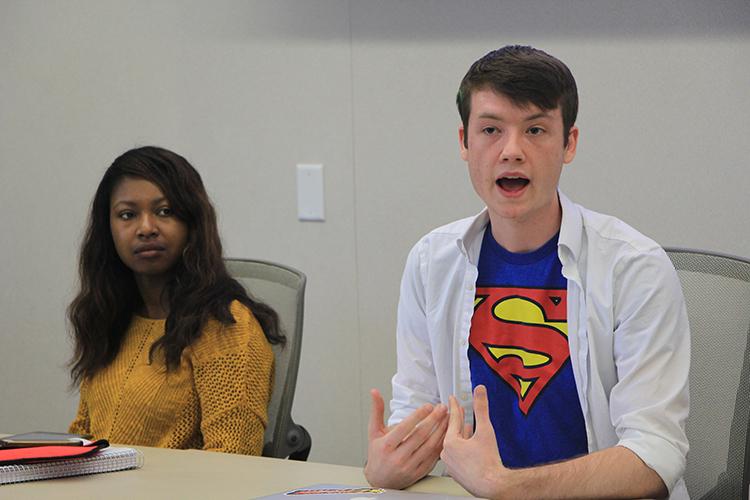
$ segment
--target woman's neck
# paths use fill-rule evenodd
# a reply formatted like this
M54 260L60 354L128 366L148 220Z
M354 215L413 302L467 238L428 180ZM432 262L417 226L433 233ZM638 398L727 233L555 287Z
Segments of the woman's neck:
M142 309L138 312L145 317L153 319L165 319L169 313L169 304L167 299L164 294L166 286L166 279L161 276L157 277L145 276L136 276L136 283L140 293L143 302Z

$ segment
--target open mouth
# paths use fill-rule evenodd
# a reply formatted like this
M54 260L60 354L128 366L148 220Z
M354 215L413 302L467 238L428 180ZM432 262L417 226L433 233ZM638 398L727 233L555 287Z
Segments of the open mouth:
M501 190L512 193L520 191L528 185L530 181L527 178L510 176L508 177L501 177L496 180L496 184Z

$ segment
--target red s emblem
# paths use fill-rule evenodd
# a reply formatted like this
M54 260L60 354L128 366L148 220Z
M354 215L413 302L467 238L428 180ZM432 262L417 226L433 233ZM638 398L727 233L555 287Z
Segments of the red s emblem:
M520 411L527 415L537 397L569 357L567 321L567 294L565 289L553 289L478 287L476 293L475 306L470 335L470 343L481 355L484 361L518 394Z

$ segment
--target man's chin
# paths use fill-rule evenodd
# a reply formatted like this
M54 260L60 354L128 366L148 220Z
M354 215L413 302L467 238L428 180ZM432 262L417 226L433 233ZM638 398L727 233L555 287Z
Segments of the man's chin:
M502 223L521 223L528 219L528 210L524 203L515 203L513 204L504 204L501 206L488 206L491 221L495 224Z

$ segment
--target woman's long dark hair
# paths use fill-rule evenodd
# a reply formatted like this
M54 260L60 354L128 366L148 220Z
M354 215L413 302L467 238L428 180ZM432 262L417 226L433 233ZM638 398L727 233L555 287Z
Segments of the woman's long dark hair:
M175 215L185 223L188 229L187 243L181 258L175 265L165 291L170 306L163 337L152 345L150 356L158 349L162 349L168 371L179 367L182 351L199 338L203 328L211 317L227 325L235 322L230 310L230 302L237 300L249 308L260 324L269 343L284 344L285 338L280 330L277 313L268 306L249 297L242 285L228 275L222 256L222 247L218 231L215 212L198 173L183 156L161 148L151 146L130 150L118 157L104 174L93 199L90 216L81 249L79 265L80 291L67 309L75 343L74 356L70 363L73 382L78 385L84 378L92 376L113 361L119 351L124 334L134 314L143 303L132 272L121 261L116 251L110 229L110 197L115 186L125 177L145 179L158 186L168 200Z

